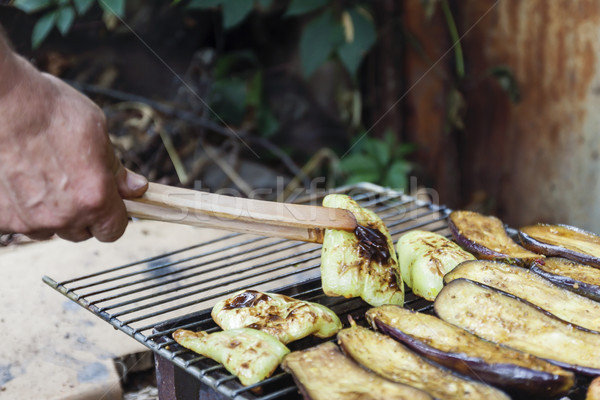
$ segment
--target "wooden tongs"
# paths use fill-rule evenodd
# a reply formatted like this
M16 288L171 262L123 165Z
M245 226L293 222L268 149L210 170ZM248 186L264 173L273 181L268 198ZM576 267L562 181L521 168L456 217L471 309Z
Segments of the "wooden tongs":
M129 215L138 218L220 229L317 243L322 243L324 229L335 229L353 231L357 225L354 215L347 210L323 207L274 202L221 195L174 187L154 183L150 183L147 192L140 198L124 200Z

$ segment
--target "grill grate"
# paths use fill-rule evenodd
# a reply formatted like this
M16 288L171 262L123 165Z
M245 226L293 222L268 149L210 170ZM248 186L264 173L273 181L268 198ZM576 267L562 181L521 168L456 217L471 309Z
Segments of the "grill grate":
M46 276L44 282L80 305L183 369L203 383L232 399L289 399L299 396L290 375L279 370L271 377L256 385L244 387L218 363L178 346L169 335L178 328L212 331L219 329L210 317L210 310L216 302L239 290L250 288L265 291L274 291L323 304L334 310L346 324L348 314L359 323L364 323L364 312L370 307L360 299L329 298L321 290L319 275L321 245L233 233L225 235L213 240L89 275L58 282ZM368 183L336 189L335 193L348 193L362 206L373 210L382 218L392 234L394 241L404 232L414 229L430 230L449 236L446 219L449 209ZM406 306L418 310L427 309L431 305L409 293L406 297ZM306 338L288 345L291 350L306 348L325 341L313 338ZM319 205L324 195L316 195L301 202Z

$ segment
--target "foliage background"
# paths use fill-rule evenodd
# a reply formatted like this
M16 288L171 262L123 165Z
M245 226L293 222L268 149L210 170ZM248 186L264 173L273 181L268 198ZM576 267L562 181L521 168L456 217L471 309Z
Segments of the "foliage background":
M416 0L400 4L391 0L175 0L171 2L128 0L14 0L3 10L2 21L19 51L29 55L39 67L64 78L102 105L109 119L112 138L125 164L155 181L214 190L231 188L245 195L256 195L258 189L283 190L285 197L301 189L310 190L315 177L323 177L323 186L330 187L366 181L397 189L410 191L408 176L415 176L420 186L439 186L447 203L457 202L456 196L444 196L445 187L431 161L435 154L414 124L415 90L410 63L420 62L432 67L418 79L441 81L432 101L440 103L434 118L440 122L434 128L441 141L461 134L466 105L462 94L466 71L451 4L446 0ZM451 51L448 57L437 58L411 25L415 19L439 32ZM509 93L518 91L509 69L500 67L494 72ZM448 148L448 155L457 151L455 143Z

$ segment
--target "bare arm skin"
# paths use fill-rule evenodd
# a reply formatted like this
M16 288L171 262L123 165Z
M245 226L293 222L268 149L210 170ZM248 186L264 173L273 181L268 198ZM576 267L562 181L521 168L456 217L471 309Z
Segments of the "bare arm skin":
M147 188L147 179L126 169L116 157L107 134L104 114L92 101L55 77L38 71L24 59L13 52L0 31L0 233L23 233L35 239L47 238L54 234L71 241L83 241L93 236L102 241L114 241L122 235L127 225L127 214L122 199L141 196Z

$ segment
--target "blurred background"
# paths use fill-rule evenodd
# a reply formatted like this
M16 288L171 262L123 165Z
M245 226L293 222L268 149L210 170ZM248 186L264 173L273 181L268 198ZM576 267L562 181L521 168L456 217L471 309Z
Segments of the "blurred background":
M441 204L495 214L513 227L536 222L568 223L599 232L600 114L600 1L596 0L371 0L186 0L164 1L118 0L15 0L0 2L0 21L16 49L40 68L68 81L101 105L108 117L112 139L125 165L158 182L258 197L293 199L296 193L365 181L410 192L425 187Z

